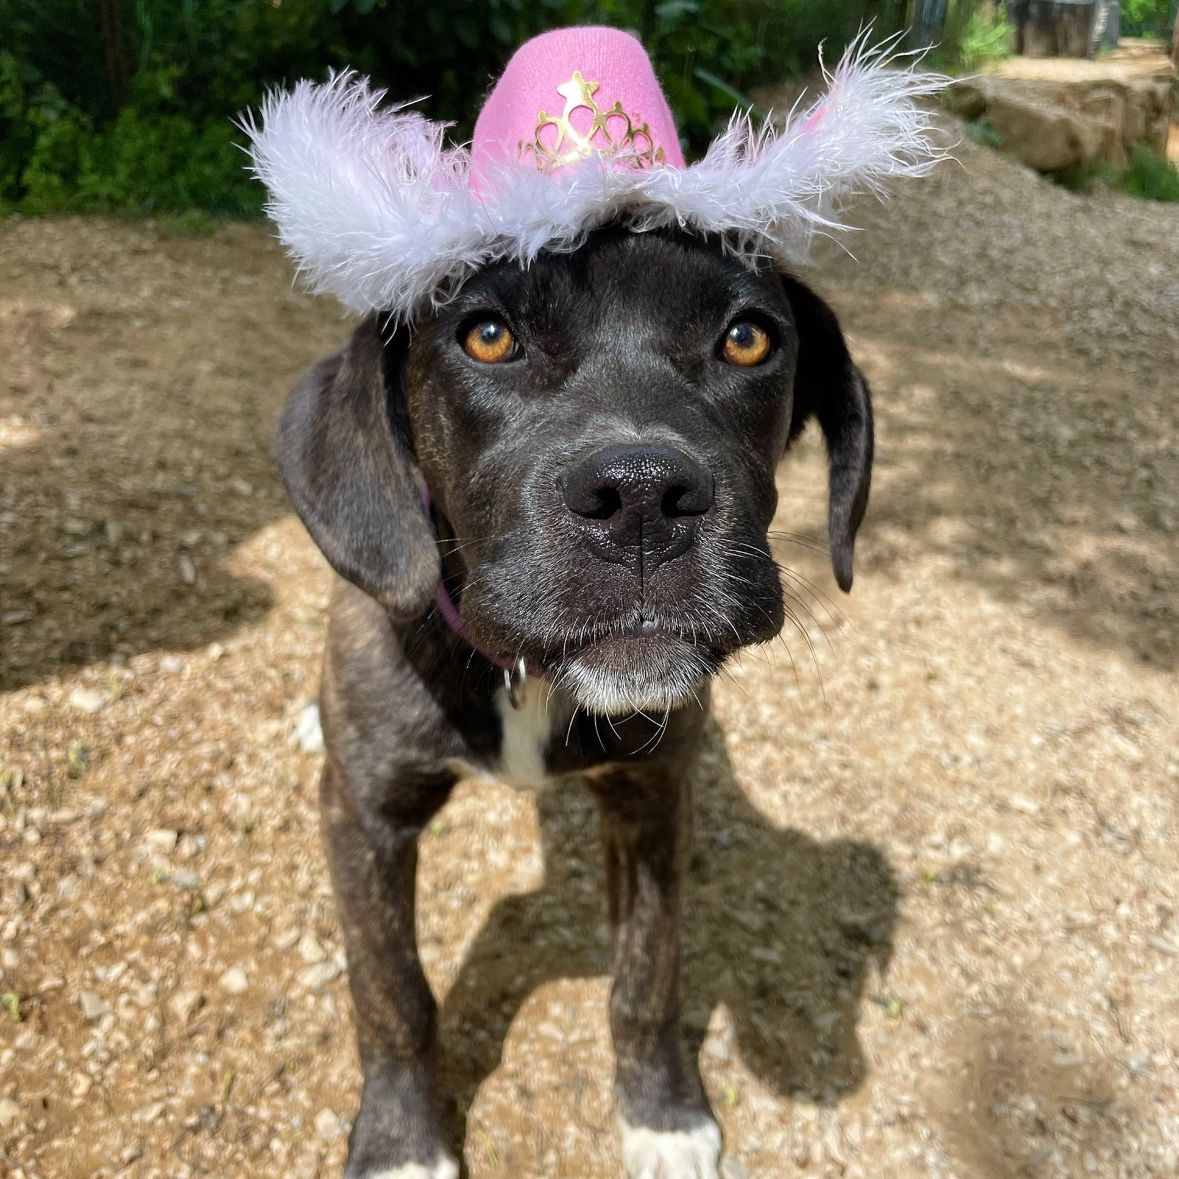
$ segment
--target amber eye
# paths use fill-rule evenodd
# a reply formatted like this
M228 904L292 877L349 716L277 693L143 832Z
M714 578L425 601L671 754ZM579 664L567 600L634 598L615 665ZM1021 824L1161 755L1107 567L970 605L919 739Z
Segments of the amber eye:
M724 337L722 353L724 360L736 366L749 367L761 364L771 353L771 341L766 331L751 321L740 321L731 326Z
M468 331L463 339L464 350L474 359L483 363L494 364L507 360L515 351L515 341L510 330L502 321L493 319L477 323Z

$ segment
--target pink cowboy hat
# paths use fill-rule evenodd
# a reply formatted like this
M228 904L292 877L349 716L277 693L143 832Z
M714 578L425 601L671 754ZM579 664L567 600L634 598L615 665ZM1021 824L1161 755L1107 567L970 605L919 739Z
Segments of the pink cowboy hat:
M254 171L269 189L268 213L310 285L357 311L382 310L401 323L442 300L479 266L505 259L527 264L543 250L574 250L592 228L620 222L637 231L666 226L720 236L726 247L754 264L767 257L780 267L805 263L814 235L848 228L838 218L844 199L863 190L878 192L893 177L924 175L942 155L931 137L932 116L915 100L943 88L942 76L889 67L888 48L870 50L861 35L828 78L828 91L806 110L758 129L738 113L698 163L686 167L673 119L645 50L634 37L613 28L577 27L546 33L526 43L513 55L478 117L470 148L445 146L444 127L400 106L381 109L383 94L352 73L337 74L321 85L305 81L265 99L260 120L246 120Z

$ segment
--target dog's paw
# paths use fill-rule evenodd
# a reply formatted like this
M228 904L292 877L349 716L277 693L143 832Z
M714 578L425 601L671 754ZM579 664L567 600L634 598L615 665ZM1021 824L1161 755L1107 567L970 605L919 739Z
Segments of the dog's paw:
M661 1131L642 1126L631 1126L625 1120L621 1121L623 1163L628 1179L720 1179L719 1165L722 1145L719 1127L710 1118L702 1117L696 1124L681 1130Z
M370 1169L357 1176L357 1179L458 1179L459 1167L452 1159L440 1154L429 1164L413 1162L389 1168Z

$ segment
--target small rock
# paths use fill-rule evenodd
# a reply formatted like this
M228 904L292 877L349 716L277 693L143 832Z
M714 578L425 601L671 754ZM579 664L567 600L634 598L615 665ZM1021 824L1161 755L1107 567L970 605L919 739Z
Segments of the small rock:
M315 1127L320 1137L327 1141L332 1141L340 1136L341 1128L339 1116L333 1110L325 1107L318 1112L314 1120Z
M248 988L248 980L245 971L238 967L231 967L224 972L218 981L220 986L232 994L240 994Z
M169 883L184 891L195 891L200 887L201 879L198 873L189 868L180 868L170 873L168 877Z
M163 1113L165 1109L165 1103L161 1101L157 1101L141 1108L132 1115L133 1120L140 1123L150 1123L156 1121Z
M835 1026L838 1020L838 1013L832 1010L827 1010L817 1014L811 1018L816 1029L823 1035L829 1035Z
M1138 1051L1128 1055L1125 1062L1128 1069L1135 1074L1140 1074L1146 1071L1150 1064L1150 1057L1148 1053L1144 1051Z
M721 1172L723 1179L749 1179L749 1174L748 1170L744 1164L737 1160L732 1158L726 1158L722 1163L721 1168Z
M186 1023L194 1012L204 1003L204 995L194 987L176 992L169 1001L169 1007L181 1023Z
M146 843L156 850L162 853L169 853L175 848L178 838L178 834L175 830L165 829L155 829L147 833L144 838Z
M5 1128L14 1123L20 1115L20 1108L16 1101L9 1098L0 1100L0 1128Z
M282 951L286 951L296 943L299 939L298 929L292 928L283 931L274 937L274 943L277 948Z
M70 693L69 702L72 707L87 714L96 714L106 707L108 699L105 693L98 689L92 688L77 688Z
M298 744L303 751L314 754L322 754L324 750L324 743L319 712L318 701L312 701L302 709L297 719L295 727L295 736Z
M92 1023L110 1012L110 1008L97 992L89 991L82 991L79 995L79 1001L84 1018Z
M304 963L315 964L324 961L327 956L325 951L311 932L307 930L300 940L298 946L298 952Z
M759 935L765 926L765 919L758 911L735 909L728 916L750 934Z
M314 991L322 988L339 977L342 972L342 966L334 960L328 960L311 966L299 973L298 978L300 983L306 988Z
M178 565L182 582L186 585L191 585L195 584L196 578L196 569L194 563L186 554L182 554L178 560Z

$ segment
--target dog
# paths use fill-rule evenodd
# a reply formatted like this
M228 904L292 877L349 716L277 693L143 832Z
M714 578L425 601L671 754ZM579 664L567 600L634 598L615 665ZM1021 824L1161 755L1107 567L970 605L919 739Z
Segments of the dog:
M679 896L691 825L690 774L714 675L738 649L774 638L784 623L783 594L766 535L776 508L775 468L812 418L824 433L829 455L829 545L837 584L851 589L854 540L868 502L873 452L871 396L829 305L782 267L737 260L717 236L606 225L573 250L543 253L528 267L507 259L480 267L448 300L407 325L370 312L343 349L318 362L289 397L276 432L277 464L295 509L334 571L319 705L327 754L320 787L325 845L346 949L363 1083L345 1170L349 1179L454 1179L459 1169L445 1142L434 1081L436 1006L415 948L416 841L462 775L472 771L537 788L554 775L579 774L600 808L612 942L610 1013L624 1169L631 1178L716 1179L722 1138L679 1035Z

